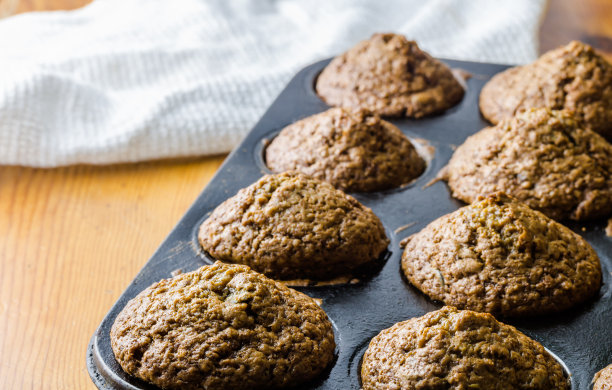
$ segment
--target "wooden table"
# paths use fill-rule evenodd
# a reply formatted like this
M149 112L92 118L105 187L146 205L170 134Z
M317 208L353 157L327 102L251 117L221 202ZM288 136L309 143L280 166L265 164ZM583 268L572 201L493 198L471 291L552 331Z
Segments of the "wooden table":
M176 161L152 162L101 167L81 166L47 170L16 167L0 167L0 389L69 389L94 388L85 368L85 350L90 337L107 311L214 174L224 156ZM544 51L574 39L582 39L612 54L612 0L552 0L542 28L541 46ZM21 0L18 12L75 8L90 2L85 0Z

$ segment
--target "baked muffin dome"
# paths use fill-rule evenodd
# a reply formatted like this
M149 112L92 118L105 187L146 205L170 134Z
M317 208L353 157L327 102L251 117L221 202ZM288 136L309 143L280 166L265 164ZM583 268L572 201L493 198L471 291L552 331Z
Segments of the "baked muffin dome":
M471 389L512 390L521 389L562 390L570 388L568 380L564 375L562 366L538 343L511 326L499 322L490 314L458 310L451 307L445 307L421 317L398 323L382 331L372 339L364 356L361 371L363 390L391 389L445 389L458 390Z
M482 89L479 105L483 116L493 123L497 123L503 119L511 117L517 113L532 108L543 107L556 110L565 109L572 110L592 130L611 140L612 136L612 65L601 56L589 45L573 40L567 45L548 52L531 64L512 68L493 77Z
M316 378L333 360L335 345L332 326L325 313L313 299L240 265L218 263L156 283L128 302L116 319L110 332L112 349L119 364L128 373L165 389L261 389L290 387Z
M447 66L420 50L416 43L408 40L403 35L388 34L375 34L369 39L361 42L345 53L333 59L318 77L316 84L317 93L327 103L333 106L354 107L366 108L380 115L387 116L402 116L418 118L443 111L457 104L464 96L464 89Z
M612 363L597 373L595 375L593 379L593 390L612 390Z
M500 193L496 193L435 220L422 230L409 238L402 256L401 264L404 274L411 283L431 298L460 308L508 316L527 316L562 311L584 301L596 294L600 287L602 276L599 259L595 251L583 238L564 226L529 208L525 205Z
M346 274L366 264L377 260L385 250L389 242L381 222L372 211L353 198L329 184L296 172L287 172L280 174L266 176L218 206L199 229L199 243L213 258L227 262L246 264L255 270L278 279L310 278L327 279Z
M361 192L379 191L396 187L411 181L424 171L425 163L416 151L409 139L394 125L382 119L377 115L363 109L332 108L322 113L305 118L284 128L266 149L266 163L273 172L299 171L318 179L326 181L343 190Z
M469 203L473 202L478 196L501 190L554 219L584 220L604 217L612 212L612 146L597 134L585 128L568 112L537 109L522 113L493 127L487 128L471 136L456 150L447 167L441 174L451 188L453 196Z

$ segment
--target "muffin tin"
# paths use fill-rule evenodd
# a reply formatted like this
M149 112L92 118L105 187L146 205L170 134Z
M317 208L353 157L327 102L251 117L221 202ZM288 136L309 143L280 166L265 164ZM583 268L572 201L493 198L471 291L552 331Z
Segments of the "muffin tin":
M335 362L317 381L303 385L302 389L358 389L360 360L371 338L392 324L441 308L441 304L430 300L407 282L400 271L401 240L425 227L429 222L464 205L451 197L445 182L435 182L435 176L451 157L454 147L459 145L470 135L488 125L478 113L478 96L482 87L491 76L508 68L503 65L444 60L450 67L469 75L466 81L466 95L457 106L439 115L422 119L389 119L412 140L421 145L420 152L428 149L432 152L425 172L413 182L400 188L376 193L350 193L359 201L372 209L382 221L391 242L381 267L368 276L343 284L293 287L313 297L321 299L323 308L334 325L337 348ZM145 265L108 313L92 337L87 353L87 367L93 381L99 389L153 389L157 388L124 373L114 358L110 343L109 332L115 318L127 302L145 288L161 279L171 277L175 270L189 272L214 261L200 249L197 239L199 225L217 205L269 172L263 157L266 143L285 126L310 115L324 111L329 107L315 94L314 86L317 76L329 60L325 60L307 67L297 74L243 141L228 157L212 180L153 256ZM525 319L501 319L541 343L562 363L570 377L573 389L588 389L594 374L612 361L612 239L605 235L605 220L593 223L567 225L586 239L599 254L603 273L603 284L598 296L576 308L559 314Z

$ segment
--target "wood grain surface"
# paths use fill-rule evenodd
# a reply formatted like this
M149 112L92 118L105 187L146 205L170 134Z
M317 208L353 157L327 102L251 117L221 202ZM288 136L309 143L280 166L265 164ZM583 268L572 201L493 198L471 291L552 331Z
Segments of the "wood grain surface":
M222 161L221 156L188 160L119 165L105 167L81 166L47 170L16 167L0 167L0 389L94 389L85 368L85 350L90 337L107 311L210 179ZM544 51L573 39L584 40L607 52L612 54L612 0L551 0L541 31L541 46ZM72 9L87 4L89 0L21 0L16 11Z

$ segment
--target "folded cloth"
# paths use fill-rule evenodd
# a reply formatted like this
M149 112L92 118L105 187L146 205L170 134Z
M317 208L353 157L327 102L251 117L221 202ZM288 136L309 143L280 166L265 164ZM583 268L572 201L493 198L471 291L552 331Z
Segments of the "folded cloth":
M538 24L546 5L544 0L395 0L391 1L363 0L98 0L76 11L29 13L0 21L0 164L51 167L79 163L103 164L175 157L224 153L235 147L291 77L301 68L313 62L342 52L375 32L398 32L416 40L423 49L439 57L502 63L524 63L536 59Z

